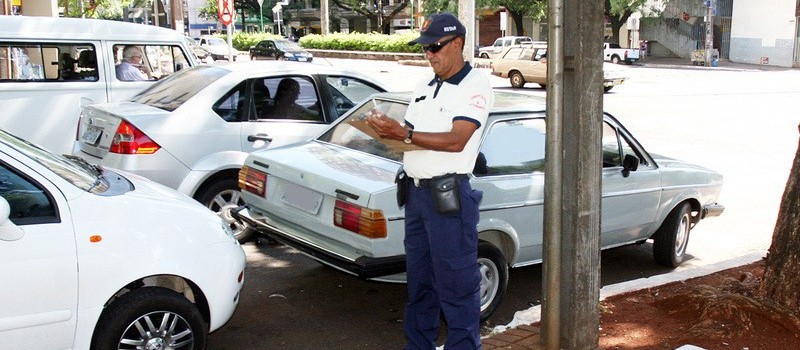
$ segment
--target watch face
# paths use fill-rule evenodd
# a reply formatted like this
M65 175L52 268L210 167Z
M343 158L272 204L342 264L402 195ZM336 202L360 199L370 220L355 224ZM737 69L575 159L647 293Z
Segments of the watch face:
M404 143L409 144L411 144L411 140L410 138L406 138L405 140L404 138Z

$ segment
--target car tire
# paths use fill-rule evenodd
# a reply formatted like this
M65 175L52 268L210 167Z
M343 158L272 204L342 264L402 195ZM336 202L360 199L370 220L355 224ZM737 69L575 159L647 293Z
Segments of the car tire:
M684 258L692 225L691 207L689 203L685 202L674 208L654 235L653 251L655 262L660 265L673 268L681 264Z
M487 59L489 58L488 54L486 53L481 53L480 56L480 58Z
M257 60L257 56L251 54L250 56L250 60L252 61L256 61Z
M612 86L604 86L604 93L607 92L608 92L614 87Z
M508 266L502 252L489 242L480 242L478 246L478 262L481 279L480 286L480 317L481 321L488 319L496 310L500 303L506 291L508 282Z
M526 82L522 74L517 71L513 71L509 73L509 80L513 88L523 88Z
M245 204L238 186L238 179L234 178L224 178L210 185L200 194L196 198L199 202L213 211L225 221L233 231L236 238L240 243L244 243L250 240L255 232L255 229L245 224L238 221L231 215L230 210Z
M159 287L148 287L134 290L120 297L107 307L101 315L93 336L91 349L112 349L163 348L181 350L205 349L207 340L207 327L198 308L182 295L170 289Z
M617 55L612 55L611 60L612 63L617 64L620 62L620 57Z

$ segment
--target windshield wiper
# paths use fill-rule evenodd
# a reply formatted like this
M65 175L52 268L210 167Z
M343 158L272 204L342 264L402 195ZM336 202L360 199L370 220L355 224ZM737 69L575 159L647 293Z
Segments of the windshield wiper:
M66 158L75 162L85 169L96 174L98 176L102 177L103 170L101 166L92 164L80 157L72 155L66 154L61 155Z

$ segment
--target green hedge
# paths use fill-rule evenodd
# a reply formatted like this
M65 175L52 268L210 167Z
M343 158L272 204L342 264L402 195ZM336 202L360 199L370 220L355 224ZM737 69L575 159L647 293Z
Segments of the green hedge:
M416 32L388 35L376 33L369 33L367 34L355 32L350 34L334 33L325 36L316 34L307 35L300 38L299 43L303 48L353 51L394 52L420 53L422 48L418 45L410 46L406 44L420 35ZM233 47L241 51L246 51L261 40L282 38L281 36L269 33L255 33L237 32L233 34L232 43ZM220 38L227 40L227 36L221 33Z
M300 45L305 48L354 51L393 52L401 52L418 53L422 51L419 45L410 46L406 44L420 35L416 32L388 35L376 33L361 33L356 32L348 34L334 33L325 36L314 34L303 36L299 41Z

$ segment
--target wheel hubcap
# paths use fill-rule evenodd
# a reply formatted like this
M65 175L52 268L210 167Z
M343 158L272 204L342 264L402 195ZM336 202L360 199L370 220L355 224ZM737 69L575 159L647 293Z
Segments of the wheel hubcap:
M686 214L681 217L680 222L677 229L675 243L675 253L676 257L680 257L684 254L689 233L690 227L690 219L689 214Z
M481 311L485 310L496 296L499 285L499 273L498 269L489 259L479 258L478 260L481 279L480 286L480 306Z
M191 327L185 319L179 315L171 312L160 311L144 315L134 321L126 328L118 345L118 349L172 350L185 349L192 349L194 339Z
M248 227L234 219L231 213L232 208L234 210L245 203L241 197L241 192L237 190L226 190L219 193L206 205L228 224L237 237Z

